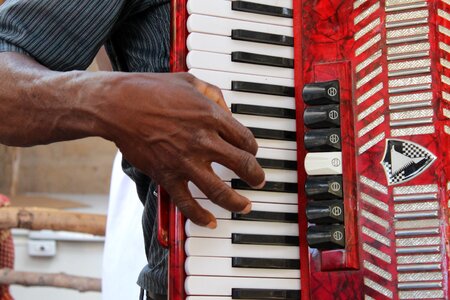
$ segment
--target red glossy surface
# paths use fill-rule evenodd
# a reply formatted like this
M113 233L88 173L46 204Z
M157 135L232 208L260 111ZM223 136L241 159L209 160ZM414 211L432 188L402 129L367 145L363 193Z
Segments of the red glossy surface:
M169 300L182 300L186 298L184 287L184 283L186 275L184 270L185 256L184 245L185 241L184 224L184 218L174 205L170 204L169 248L168 295ZM187 71L186 63L187 47L186 49L187 30L186 26L187 18L186 0L171 0L171 52L170 56L171 72L183 72Z
M302 299L364 299L366 295L376 299L399 299L396 245L394 227L394 188L398 186L415 186L433 184L438 185L439 216L441 223L441 249L444 299L449 299L448 282L448 235L448 206L449 192L446 187L449 177L449 137L443 129L449 123L443 112L450 104L442 99L442 92L448 92L449 85L441 83L441 74L449 76L450 70L440 65L440 58L449 59L449 53L439 49L439 41L449 44L449 37L439 32L439 24L450 29L450 22L438 16L437 7L450 13L450 6L441 1L428 1L431 54L432 91L433 95L432 106L435 112L433 119L435 133L393 138L411 141L424 147L437 156L437 160L419 176L397 186L389 186L383 169L380 163L384 155L385 141L380 142L366 151L357 153L367 143L383 132L386 138L392 138L392 131L389 123L390 119L388 85L388 70L384 1L366 1L354 9L354 1L330 0L311 1L303 0L296 9L296 30L296 66L297 110L303 110L300 90L306 83L339 79L343 93L341 109L343 139L343 161L345 215L347 246L345 250L323 251L311 250L306 246L305 237L301 236ZM364 193L388 205L387 212L367 204L360 197ZM355 68L378 50L383 54L377 62L357 72ZM375 44L366 51L358 55L354 52L377 33L381 35L381 42ZM363 216L362 210L383 218L390 225L387 229ZM360 38L354 39L355 34L377 18L381 20L380 24ZM381 99L385 99L378 111L358 120L357 116ZM377 93L358 104L356 100L379 83L383 83L383 88ZM390 280L383 278L364 266L363 261L373 264L389 274ZM380 9L358 22L354 19L376 3L380 3ZM357 82L381 66L383 71L364 85L357 86ZM379 233L388 240L387 246L363 231L364 227ZM380 117L384 116L384 121L366 134L357 133ZM361 175L378 183L385 188L386 192L378 190L372 185L366 185L360 182ZM363 250L363 243L389 258L384 261ZM300 221L300 232L305 234L307 225ZM300 209L304 209L304 197L299 196ZM379 287L372 288L364 280L375 282ZM299 170L299 180L303 180L304 172ZM299 153L299 162L304 154ZM299 135L303 128L299 125ZM301 137L298 148L301 149ZM298 117L303 113L298 111Z
M355 23L354 18L379 1L368 0L353 8L354 2L346 0L293 0L294 13L295 57L295 77L297 120L302 120L304 107L301 97L302 88L306 83L339 79L341 87L342 102L341 107L346 237L347 249L321 252L307 248L306 233L307 223L305 214L306 200L304 193L299 192L299 211L302 299L324 300L331 299L363 299L367 296L377 299L399 299L397 260L395 249L396 239L394 229L394 186L389 186L383 169L380 163L384 155L385 145L384 141L359 154L364 145L383 132L386 138L391 138L388 85L388 70L385 22L386 17L384 0L380 2L380 8L369 17ZM428 0L428 4L432 69L432 84L435 133L429 134L397 137L421 145L437 156L437 160L420 175L400 185L425 185L434 184L438 185L439 216L441 223L441 240L442 270L448 270L449 233L447 208L450 192L447 188L450 171L449 152L449 136L445 131L445 127L450 125L443 111L450 109L449 102L443 100L443 92L450 93L449 85L441 83L441 74L450 78L450 70L441 65L441 58L450 61L450 54L439 48L439 41L450 45L450 37L439 32L439 25L450 29L450 21L437 15L437 8L450 13L450 6L442 1ZM170 216L170 237L169 299L184 300L184 220L172 205ZM172 0L172 17L173 25L171 63L173 72L185 71L186 42L186 0ZM302 145L305 128L299 121L297 125L298 141L298 162L303 161L306 154ZM381 50L382 56L377 63L356 72L355 67L370 57L377 50ZM363 45L378 32L382 41L356 56L354 51ZM371 23L376 18L380 18L380 24L363 37L355 40L355 33ZM364 193L388 205L386 211L367 204L361 198ZM375 114L370 114L360 120L356 116L381 99L385 101ZM378 83L383 83L383 89L358 105L357 99L366 93ZM383 71L363 87L357 87L357 83L381 65ZM387 229L363 216L363 211L382 217L389 225ZM364 262L370 263L391 275L390 279L383 278L364 267ZM364 227L379 233L389 241L389 247L363 232ZM360 130L381 116L385 121L366 134L358 135ZM360 180L362 176L379 183L387 192L375 189L373 185L362 184ZM386 255L389 259L382 260L363 250L363 245ZM445 299L449 299L448 274L444 271L442 280ZM299 167L298 178L300 189L304 184L306 176L304 169ZM387 294L380 293L381 289L370 287L365 280L369 280L379 285Z

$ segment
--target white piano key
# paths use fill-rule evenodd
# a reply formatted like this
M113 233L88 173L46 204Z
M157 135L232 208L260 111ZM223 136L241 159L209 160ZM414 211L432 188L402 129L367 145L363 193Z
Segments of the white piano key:
M247 0L245 1L250 2L262 4L274 6L284 7L287 8L292 9L292 0ZM233 0L225 0L228 1L235 1Z
M245 288L268 289L275 289L300 290L300 280L298 279L263 278L252 278L240 277L236 278L230 277L219 277L187 276L185 283L185 290L188 295L207 295L230 296L233 288Z
M342 152L321 152L319 153L308 153L305 158L305 162L304 164L306 173L309 175L333 175L342 174Z
M289 68L276 67L246 63L234 62L231 59L231 55L208 52L200 51L190 51L187 56L186 62L189 69L193 68L209 70L220 71L235 73L247 74L263 76L268 73L275 77L294 79L294 70Z
M187 3L188 14L198 14L221 17L231 19L235 19L254 22L278 25L292 27L293 25L293 18L288 18L280 17L237 11L232 10L231 1L215 0L189 0Z
M293 204L298 204L298 195L295 193L270 192L254 190L237 190L238 193L254 202L267 203ZM207 199L203 192L202 192L191 182L189 182L188 185L191 193L194 198L203 199ZM228 181L226 185L231 185Z
M276 235L281 235L298 236L298 224L296 223L261 222L257 221L252 221L230 220L219 219L217 222L217 227L213 230L203 226L199 226L187 219L185 226L185 232L188 237L199 237L222 238L231 238L232 233L251 234Z
M297 161L297 151L279 149L275 149L259 148L257 153L256 156L258 158L263 158L281 160Z
M186 258L185 267L185 271L188 276L196 275L205 276L219 276L242 277L250 277L287 278L300 278L300 269L275 269L253 268L244 268L232 267L232 258L214 257L191 257Z
M189 52L194 50L212 52L226 54L230 55L233 52L240 51L257 54L281 57L293 59L294 57L293 47L275 45L251 42L230 39L232 37L198 33L190 33L187 39L187 45Z
M237 29L268 33L272 34L283 35L293 37L293 28L291 27L281 26L237 20L196 14L193 14L188 17L187 26L189 32L195 32L204 33L227 36L231 36L232 30Z
M294 213L298 213L298 205L288 204L261 203L256 202L252 202L252 211L264 211L275 212ZM197 199L198 203L204 208L214 214L216 218L221 219L231 219L231 212L219 206L208 200L204 199Z
M257 105L271 107L278 107L282 108L295 109L295 98L291 97L274 96L270 95L251 93L230 91L226 90L222 90L225 100L229 108L231 107L231 104L240 104Z
M215 71L198 69L190 69L188 72L200 79L217 86L222 89L227 90L231 90L231 81L239 81L259 83L265 84L280 85L284 86L293 87L295 82L291 79L263 76L243 74L226 72Z
M198 256L221 257L234 257L269 258L299 259L299 246L275 246L259 245L237 244L232 244L231 239L203 238L187 238L185 244L185 251L187 256Z
M247 127L264 128L269 129L289 131L296 131L296 119L290 119L270 117L250 115L238 114L233 114L233 117L239 121L242 124Z
M269 169L264 169L266 181L285 182L290 182L297 183L297 170ZM217 176L223 180L221 181L231 181L231 179L238 179L239 177L234 172L227 168L217 163L213 163L212 166L213 170Z

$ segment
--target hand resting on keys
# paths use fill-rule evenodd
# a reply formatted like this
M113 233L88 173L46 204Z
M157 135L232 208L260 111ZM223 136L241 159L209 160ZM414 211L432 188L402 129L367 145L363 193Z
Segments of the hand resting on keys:
M127 160L162 185L185 216L201 226L215 227L215 217L199 205L192 197L186 184L191 181L196 185L214 202L231 211L249 211L251 205L248 199L236 193L213 173L210 163L217 162L231 169L251 186L260 187L264 184L264 172L256 160L257 144L250 131L234 119L227 110L220 90L188 74L165 74L73 71L69 72L54 72L25 55L14 53L0 53L0 121L0 143L13 146L30 146L77 139L92 136L99 136L112 141L118 146Z
M220 89L196 78L188 73L179 74L142 74L134 78L125 92L133 97L130 101L145 100L131 112L130 117L125 116L124 123L136 122L135 127L148 129L139 136L139 142L134 137L123 134L117 144L128 161L146 173L164 187L182 213L196 224L214 228L216 224L215 217L199 205L192 197L188 189L187 181L191 181L199 188L215 203L231 211L249 212L251 208L250 201L233 190L216 176L211 167L211 162L217 162L232 170L250 185L257 188L264 184L264 173L255 158L258 147L252 133L231 116ZM122 102L118 104L126 106L128 102Z

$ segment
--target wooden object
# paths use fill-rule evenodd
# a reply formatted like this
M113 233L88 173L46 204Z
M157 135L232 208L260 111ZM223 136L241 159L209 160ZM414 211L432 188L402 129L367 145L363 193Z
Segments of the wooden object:
M61 288L72 289L81 292L86 292L90 291L99 292L101 291L101 280L97 278L74 276L62 273L52 274L28 272L22 272L9 269L0 269L0 284L5 285L10 285L12 284L30 287L31 286L41 286Z

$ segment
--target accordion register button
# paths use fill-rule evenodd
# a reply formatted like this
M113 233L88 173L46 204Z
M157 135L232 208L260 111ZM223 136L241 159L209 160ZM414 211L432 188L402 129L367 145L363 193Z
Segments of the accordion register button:
M293 47L293 37L284 35L274 34L269 33L252 31L248 30L240 29L233 29L231 35L232 39L236 40L240 40L244 41L261 43L270 44Z
M318 153L311 152L306 155L304 164L305 170L308 175L337 175L342 174L342 152L316 152Z
M298 223L298 214L296 213L273 212L269 211L258 211L254 210L247 214L232 213L232 219L235 220L259 221L273 222L294 223Z
M286 68L294 68L294 60L289 58L266 55L252 53L239 51L231 52L231 61L235 62L248 63L253 64L270 66Z
M299 240L298 236L293 236L271 235L249 234L244 234L232 233L232 244L243 244L260 245L283 246L299 246Z
M306 150L310 152L338 151L342 150L341 149L341 136L340 129L320 129L310 130L306 132L304 139L304 145Z
M271 107L255 105L239 104L232 104L231 109L232 113L240 114L244 114L260 116L272 117L281 118L296 119L296 113L294 109L290 109L275 107Z
M258 14L274 16L278 17L291 18L293 17L293 13L292 9L288 8L281 7L262 4L252 2L242 1L232 1L232 10L245 12Z
M239 268L257 268L280 269L300 269L300 261L296 259L276 259L256 258L234 257L232 259L232 267Z
M300 299L300 291L298 290L265 289L245 289L234 288L232 291L232 299L248 299L271 300L296 300Z
M326 200L324 201L311 201L307 203L306 214L308 222L316 224L327 224L344 223L344 209L342 200Z
M253 93L257 93L273 95L282 96L295 97L295 91L293 87L284 86L268 84L259 83L251 82L236 81L232 81L232 85L231 90L236 91Z
M302 96L305 103L309 105L323 105L328 104L339 103L340 99L339 86L339 81L335 80L336 81L332 81L316 83L306 84L304 87Z
M344 248L345 246L345 230L343 225L315 225L309 227L307 233L307 239L308 243L311 248L315 248L321 250L328 250Z
M335 176L308 176L306 180L305 187L306 194L309 199L317 200L321 200L337 198L342 198L343 196L342 176L337 175Z
M307 107L304 112L304 123L306 127L315 129L318 128L329 128L340 127L340 116L339 105L326 105L320 106Z

